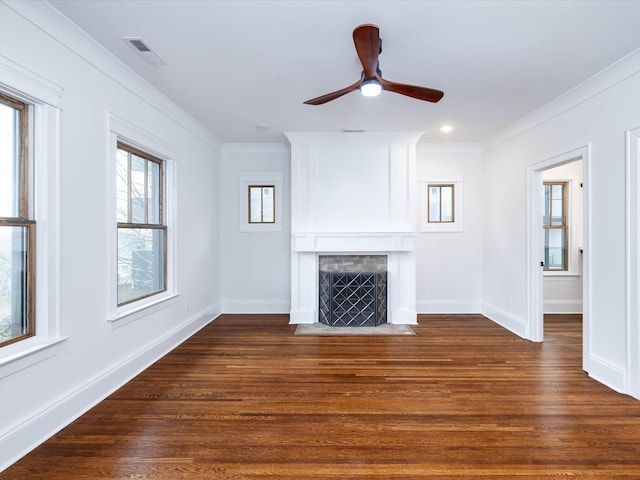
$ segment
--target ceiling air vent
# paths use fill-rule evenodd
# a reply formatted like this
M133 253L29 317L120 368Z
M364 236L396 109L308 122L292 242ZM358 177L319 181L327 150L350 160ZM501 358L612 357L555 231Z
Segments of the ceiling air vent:
M123 37L122 39L128 44L148 63L152 65L167 65L167 63L155 52L152 49L142 38L138 37Z

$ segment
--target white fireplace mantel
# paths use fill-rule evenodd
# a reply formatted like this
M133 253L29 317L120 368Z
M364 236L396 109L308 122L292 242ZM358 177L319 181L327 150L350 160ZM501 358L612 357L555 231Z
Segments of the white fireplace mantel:
M377 252L381 253L399 251L413 251L415 247L415 232L392 232L390 233L301 233L293 234L293 241L292 248L294 252L311 252L326 253L343 252L348 253L353 252L366 253Z
M415 239L416 231L416 193L417 179L415 161L416 142L422 134L415 132L366 133L361 134L286 132L291 144L291 229L292 233L291 258L291 323L318 323L318 257L323 254L378 254L387 256L387 322L399 324L415 324L417 320L415 295L416 279Z

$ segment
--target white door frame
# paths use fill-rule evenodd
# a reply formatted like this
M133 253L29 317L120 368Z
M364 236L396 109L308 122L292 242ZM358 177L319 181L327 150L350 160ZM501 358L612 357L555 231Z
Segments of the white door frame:
M640 300L638 292L640 291L640 194L638 190L640 183L640 127L626 131L626 256L627 260L626 285L626 333L627 339L626 372L626 393L640 400Z
M544 334L543 309L543 270L542 266L544 246L544 236L540 221L543 217L542 178L542 171L581 159L583 163L583 230L583 364L583 369L589 372L590 332L591 305L590 284L590 246L591 242L590 217L591 208L590 201L589 175L590 171L590 146L586 145L562 154L528 165L527 243L527 314L526 337L530 340L537 342L543 341Z

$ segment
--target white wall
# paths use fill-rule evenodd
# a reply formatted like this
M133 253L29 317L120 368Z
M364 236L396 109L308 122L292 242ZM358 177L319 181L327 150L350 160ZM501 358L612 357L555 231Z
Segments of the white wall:
M464 194L462 208L463 220L462 231L419 231L416 237L417 277L417 309L419 313L477 313L481 311L482 277L482 248L483 180L481 150L478 144L417 144L417 169L419 178L437 177L445 180L462 176ZM421 204L417 210L419 215L426 215L426 206ZM417 195L423 201L423 196Z
M625 131L640 124L640 52L635 52L601 74L514 125L485 144L484 160L486 189L484 198L483 313L514 330L524 332L532 319L528 318L527 249L527 166L588 145L589 156L585 164L585 187L588 193L589 231L585 231L585 265L589 265L591 282L589 296L590 305L586 305L587 338L585 365L590 375L617 390L625 392L628 374L625 311ZM512 299L512 305L504 304L507 297Z
M59 138L60 170L56 185L60 195L57 225L48 225L60 233L58 259L60 268L47 285L38 285L38 292L61 292L56 302L60 332L66 338L51 355L30 366L16 368L17 359L0 357L0 470L5 467L86 410L211 320L220 309L219 258L220 245L218 235L219 142L203 128L94 43L43 2L0 2L0 82L18 91L30 81L8 73L1 65L18 65L17 69L62 87ZM108 321L114 306L109 302L112 242L115 225L110 217L113 194L109 187L107 111L114 113L175 147L176 183L176 264L177 298L160 305L134 320Z
M291 238L290 213L290 152L287 144L228 144L223 147L221 173L220 232L223 255L221 261L221 287L224 313L288 313L290 306L290 244ZM483 195L481 150L479 145L453 144L417 145L417 175L464 176L464 224L462 232L417 232L416 237L417 277L417 309L419 313L477 313L481 311L482 273L482 199ZM245 212L240 212L241 174L256 173L281 173L285 181L285 216L282 231L243 232L239 226Z
M220 235L222 252L220 278L223 312L228 313L288 313L290 309L290 249L291 241L290 212L290 150L287 144L227 144L223 147L220 177ZM242 222L246 223L246 213L241 200L246 193L241 184L241 176L255 174L258 180L262 174L282 174L282 191L276 190L276 202L282 202L283 216L277 219L280 229L258 228L242 231Z

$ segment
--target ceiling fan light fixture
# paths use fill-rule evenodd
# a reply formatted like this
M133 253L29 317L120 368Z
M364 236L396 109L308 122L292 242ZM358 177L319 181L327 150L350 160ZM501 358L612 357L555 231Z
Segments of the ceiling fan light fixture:
M376 96L383 90L421 100L436 103L442 99L444 92L430 88L404 84L390 81L383 78L381 72L379 62L379 55L381 51L381 42L378 26L371 24L364 24L355 28L353 32L353 39L356 51L362 67L362 71L359 80L348 86L339 90L305 101L304 104L313 105L321 105L355 91L359 89L364 96Z
M360 90L363 96L373 97L380 94L382 90L382 85L376 78L372 78L363 81L360 87Z

